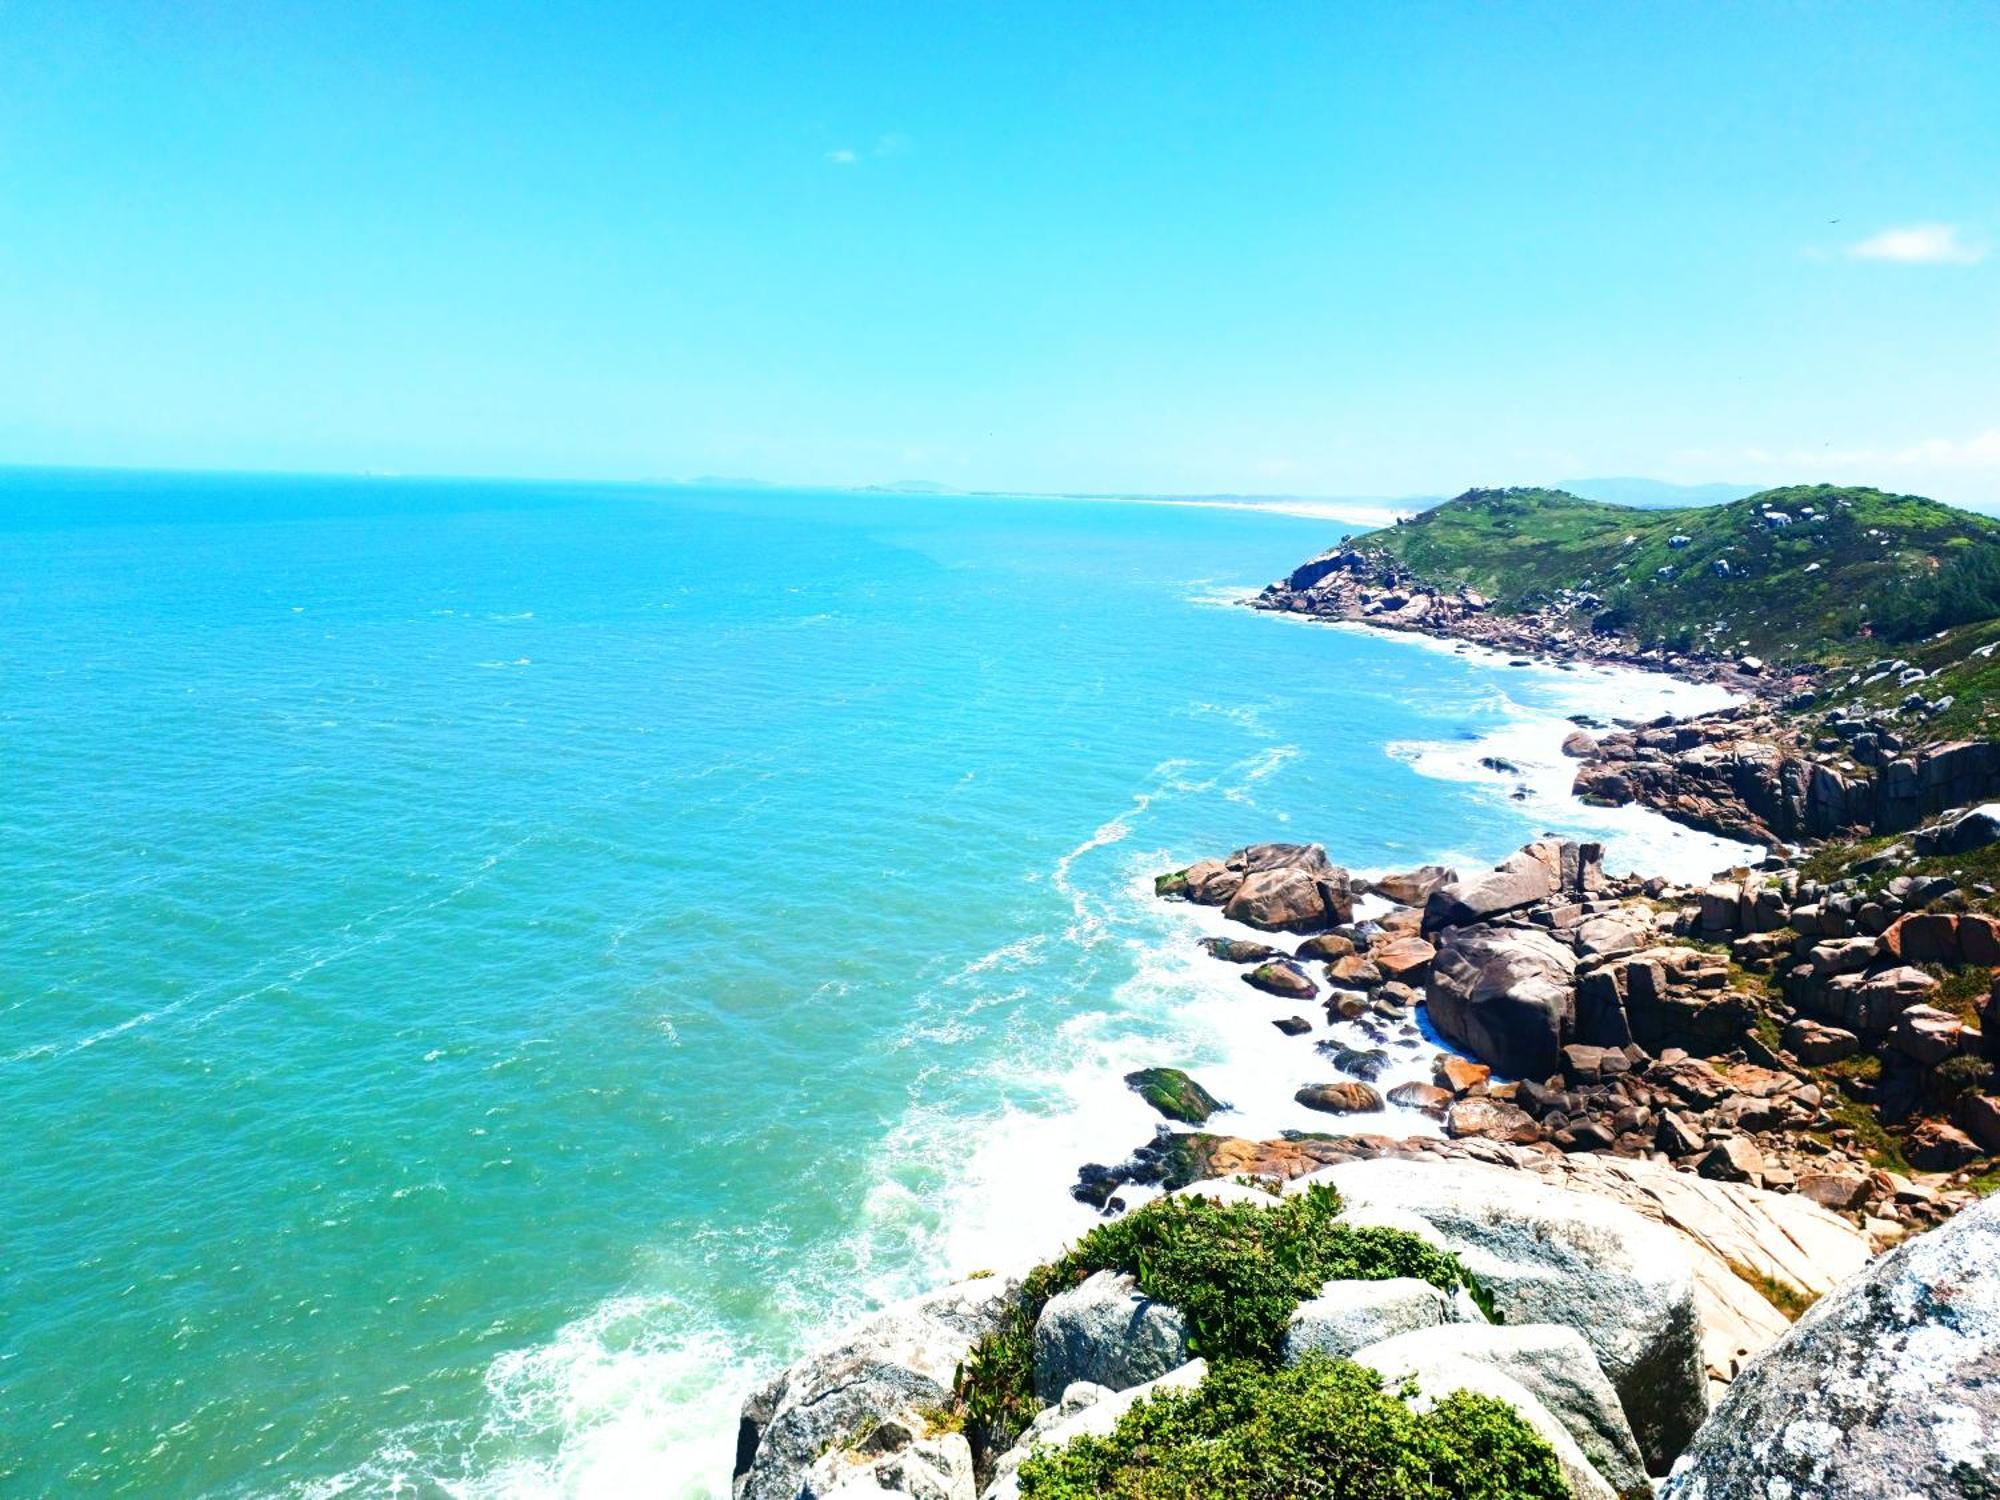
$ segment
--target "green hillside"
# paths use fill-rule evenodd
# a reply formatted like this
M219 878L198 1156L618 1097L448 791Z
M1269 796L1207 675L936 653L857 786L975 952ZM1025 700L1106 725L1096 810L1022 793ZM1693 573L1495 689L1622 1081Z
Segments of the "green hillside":
M1547 605L1567 592L1579 615L1648 646L1747 652L1782 660L1859 660L1948 628L2000 617L2000 523L1923 498L1860 488L1817 485L1776 488L1728 504L1690 509L1632 509L1539 489L1472 490L1401 525L1354 537L1350 546L1391 556L1431 584L1466 584L1492 598L1500 611L1519 612Z

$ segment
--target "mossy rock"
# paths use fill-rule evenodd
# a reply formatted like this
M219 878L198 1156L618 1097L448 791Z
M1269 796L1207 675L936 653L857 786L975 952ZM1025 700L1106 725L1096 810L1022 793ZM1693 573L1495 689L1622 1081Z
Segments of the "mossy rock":
M1212 1114L1226 1107L1189 1075L1180 1069L1157 1067L1136 1071L1125 1076L1125 1082L1166 1118L1191 1125L1200 1125Z
M1186 869L1156 875L1155 880L1155 897L1185 896L1187 889Z

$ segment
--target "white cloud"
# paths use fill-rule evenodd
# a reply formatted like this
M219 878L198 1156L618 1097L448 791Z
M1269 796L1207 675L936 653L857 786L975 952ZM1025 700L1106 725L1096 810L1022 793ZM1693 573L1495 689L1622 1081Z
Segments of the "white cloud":
M856 151L849 148L839 148L825 153L825 159L830 163L837 165L854 165L858 159Z
M1987 247L1965 241L1953 225L1932 223L1886 229L1849 247L1848 254L1851 258L1907 264L1972 264L1985 259Z

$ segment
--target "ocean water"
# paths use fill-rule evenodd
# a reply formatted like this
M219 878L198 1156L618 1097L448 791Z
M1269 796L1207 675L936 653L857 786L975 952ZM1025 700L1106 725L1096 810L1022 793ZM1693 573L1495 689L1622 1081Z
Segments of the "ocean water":
M1266 1024L1277 1009L1193 947L1216 915L1152 901L1151 873L1261 838L1317 839L1353 867L1489 861L1548 828L1609 837L1615 864L1698 875L1738 852L1646 816L1578 808L1556 747L1572 713L1644 715L1713 698L1654 678L1515 668L1448 648L1256 614L1232 602L1338 536L1327 519L1183 506L818 493L11 472L0 483L0 1331L0 1491L35 1495L726 1495L737 1402L758 1376L858 1311L951 1274L1042 1253L1088 1220L1064 1191L1081 1160L1118 1158L1153 1127L1117 1075L1144 1062L1187 1064L1240 1109L1217 1123L1249 1131L1313 1123L1288 1094L1328 1068Z

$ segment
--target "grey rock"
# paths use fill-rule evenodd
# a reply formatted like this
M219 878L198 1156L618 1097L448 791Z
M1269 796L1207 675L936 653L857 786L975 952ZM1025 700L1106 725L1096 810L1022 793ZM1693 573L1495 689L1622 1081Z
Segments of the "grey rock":
M1422 925L1425 932L1480 923L1563 894L1571 896L1590 896L1603 886L1601 845L1544 839L1525 846L1488 873L1443 886L1427 897Z
M1885 1256L1820 1299L1779 1341L1747 1365L1673 1472L1665 1500L1765 1500L1782 1495L1804 1500L1956 1500L2000 1493L2000 1200L1989 1199Z
M995 1275L962 1282L894 1306L850 1328L832 1344L787 1368L744 1403L732 1491L738 1500L795 1500L811 1466L829 1450L846 1444L869 1425L919 1406L937 1405L947 1400L957 1368L980 1338L1001 1328L1020 1295L1019 1279Z
M1147 1383L1188 1362L1187 1331L1184 1317L1173 1307L1143 1296L1132 1276L1105 1270L1049 1300L1034 1329L1034 1369L1036 1393L1048 1402L1079 1381L1120 1391Z
M1986 803L1944 820L1934 827L1917 832L1912 839L1920 855L1952 854L1968 852L1985 847L2000 840L2000 803Z
M902 1496L917 1500L975 1500L977 1493L973 1459L968 1440L959 1432L928 1433L928 1423L914 1411L882 1419L858 1444L831 1449L813 1464L799 1492L799 1500L873 1500L879 1496Z
M1431 1332L1404 1333L1355 1356L1376 1366L1418 1361L1414 1357L1433 1348L1498 1369L1529 1391L1560 1423L1593 1468L1623 1500L1650 1500L1652 1489L1638 1445L1618 1397L1581 1334L1568 1326L1549 1324L1506 1326L1477 1323Z
M1285 1360L1290 1363L1310 1354L1346 1359L1356 1350L1406 1332L1436 1327L1453 1319L1453 1306L1446 1294L1427 1282L1412 1277L1372 1281L1343 1280L1328 1282L1317 1297L1301 1305L1293 1314L1285 1343Z
M1707 1397L1692 1256L1674 1233L1611 1200L1541 1184L1520 1171L1471 1163L1419 1162L1382 1159L1337 1165L1293 1182L1288 1192L1317 1181L1330 1182L1357 1211L1392 1207L1425 1219L1489 1291L1506 1323L1556 1323L1574 1328L1590 1345L1615 1389L1651 1470L1663 1473L1706 1415Z

